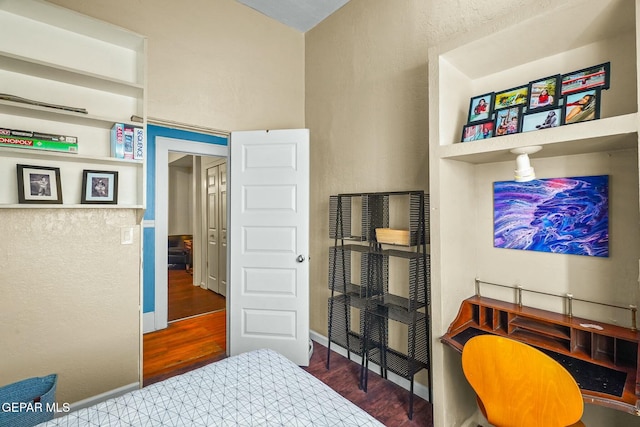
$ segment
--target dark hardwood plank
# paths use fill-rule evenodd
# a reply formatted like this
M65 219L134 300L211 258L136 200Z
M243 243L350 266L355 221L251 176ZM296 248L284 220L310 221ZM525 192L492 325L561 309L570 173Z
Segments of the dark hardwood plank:
M314 341L314 350L309 367L303 368L328 385L340 394L367 412L387 426L407 427L412 426L433 427L432 410L431 403L417 396L414 396L414 412L412 421L408 419L409 392L403 388L373 372L369 371L367 393L358 388L360 367L359 359L356 355L357 362L332 351L330 369L326 370L327 348Z
M193 276L184 270L168 270L168 320L169 322L223 309L226 307L226 298L212 291L205 289L193 285Z

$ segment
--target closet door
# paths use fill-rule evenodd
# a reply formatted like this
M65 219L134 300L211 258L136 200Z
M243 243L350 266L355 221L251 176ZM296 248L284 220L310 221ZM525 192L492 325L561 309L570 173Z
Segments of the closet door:
M219 214L219 242L218 271L219 285L218 292L222 295L226 297L227 285L227 164L225 163L218 166L219 170L218 179L219 184L218 188Z
M220 293L219 266L219 255L220 251L219 240L219 212L220 212L218 191L219 183L219 166L214 166L206 168L207 196L207 265L206 269L207 281L207 288L217 293Z

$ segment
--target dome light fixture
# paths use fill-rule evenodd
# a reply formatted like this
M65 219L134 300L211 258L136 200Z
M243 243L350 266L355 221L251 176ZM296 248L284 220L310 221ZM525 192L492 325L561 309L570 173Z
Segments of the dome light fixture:
M531 146L527 147L523 147L510 150L512 154L517 154L516 162L515 177L515 182L526 182L531 181L536 179L534 168L531 166L529 156L527 155L535 153L541 150L543 148L540 146Z

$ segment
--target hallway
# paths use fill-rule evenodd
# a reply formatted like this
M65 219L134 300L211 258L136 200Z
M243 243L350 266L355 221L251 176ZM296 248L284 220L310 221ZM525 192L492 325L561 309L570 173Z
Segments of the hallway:
M225 309L226 298L212 291L200 288L199 286L193 286L193 276L183 269L175 270L168 270L168 321L172 322L179 319L189 318L195 315L212 312Z

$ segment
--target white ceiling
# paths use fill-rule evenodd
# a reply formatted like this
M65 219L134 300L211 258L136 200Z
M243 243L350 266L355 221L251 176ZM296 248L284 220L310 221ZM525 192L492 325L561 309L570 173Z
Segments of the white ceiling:
M311 29L349 1L350 0L237 0L237 1L250 7L265 15L270 17L278 21L303 33Z

